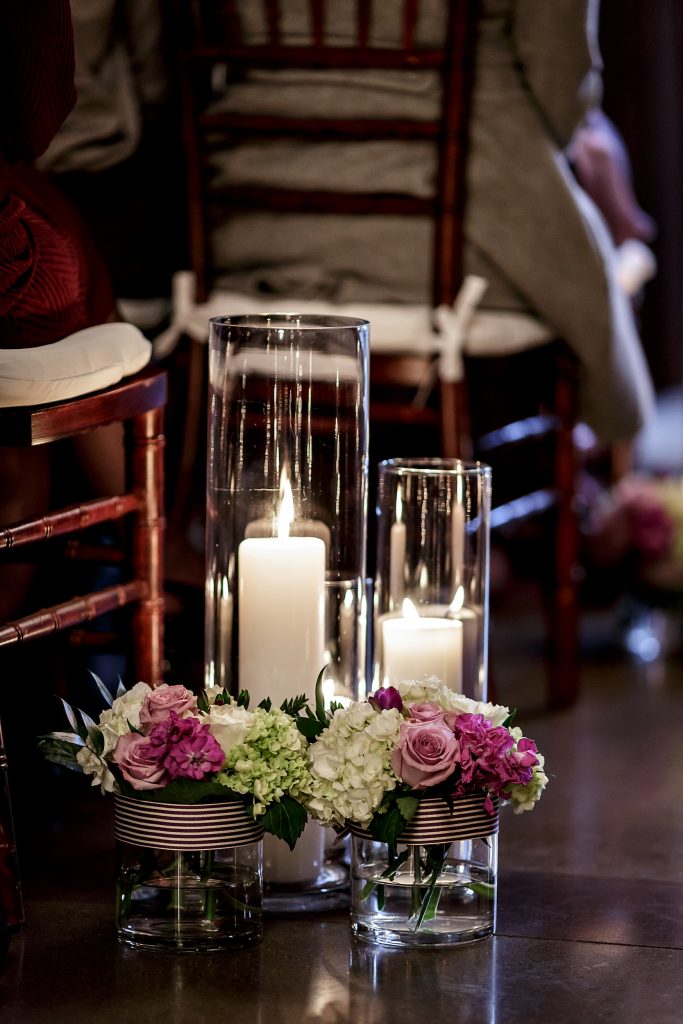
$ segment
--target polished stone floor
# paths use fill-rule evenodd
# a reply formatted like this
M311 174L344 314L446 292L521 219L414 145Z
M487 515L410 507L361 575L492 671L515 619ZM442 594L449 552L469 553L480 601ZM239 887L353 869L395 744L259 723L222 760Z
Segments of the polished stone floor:
M519 722L546 753L551 785L532 815L502 814L498 929L495 938L474 945L440 951L385 951L351 941L344 911L302 918L268 918L263 945L247 952L184 959L125 950L116 945L112 930L112 866L108 803L79 789L75 802L50 795L36 805L39 817L25 835L22 852L27 922L22 934L15 936L0 976L0 1020L5 1024L72 1024L79 1021L186 1024L236 1021L240 1024L383 1024L422 1021L455 1024L680 1024L683 1020L683 789L683 659L676 650L649 663L639 663L622 650L611 613L588 617L585 627L581 699L571 710L545 713L539 631L531 608L521 620L507 612L494 619L492 646L499 701L520 706Z

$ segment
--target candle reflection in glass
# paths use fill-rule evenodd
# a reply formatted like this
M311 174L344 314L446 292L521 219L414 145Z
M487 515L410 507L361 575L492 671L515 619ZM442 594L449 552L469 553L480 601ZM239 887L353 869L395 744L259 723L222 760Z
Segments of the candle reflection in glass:
M479 700L486 700L487 678L489 522L491 478L488 466L452 460L390 460L379 465L377 556L374 603L373 685L394 685L402 680L436 676L451 688Z

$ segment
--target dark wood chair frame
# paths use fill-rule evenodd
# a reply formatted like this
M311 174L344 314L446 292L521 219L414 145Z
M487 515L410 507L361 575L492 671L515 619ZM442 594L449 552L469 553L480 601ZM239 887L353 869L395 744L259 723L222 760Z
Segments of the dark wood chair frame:
M268 40L257 47L242 40L239 14L234 0L212 4L213 12L220 11L222 33L205 22L205 0L175 0L175 15L180 67L180 93L186 169L191 264L198 277L198 299L203 301L211 290L211 263L207 222L207 165L205 157L208 134L223 133L226 143L249 136L330 139L432 139L438 146L438 180L434 197L278 190L253 187L229 188L212 197L225 209L264 209L279 211L430 215L435 221L432 300L436 306L453 302L461 282L463 212L466 199L464 181L469 109L478 0L454 0L449 6L449 21L444 48L435 50L415 46L419 0L403 0L403 46L399 49L377 49L368 44L372 0L358 0L355 45L340 47L324 45L324 0L309 0L313 42L305 47L286 45L282 42L280 0L265 0ZM440 118L434 121L313 119L207 112L208 69L218 61L238 69L298 66L335 68L436 69L442 78L443 98ZM576 365L567 352L558 359L554 417L547 422L556 435L554 475L555 559L548 603L548 703L557 706L571 703L578 695L578 661L577 526L573 505L576 466L572 434L576 421ZM416 387L429 367L429 356L374 355L370 362L370 422L439 426L443 456L472 458L467 389L463 383L439 383L438 409L409 407L404 398L407 390ZM373 393L382 386L397 387L402 399L393 403L373 400Z
M116 422L124 422L127 463L127 491L122 495L91 500L0 528L0 554L65 535L77 535L93 525L131 518L131 559L133 578L114 586L78 596L0 626L0 646L22 643L89 622L102 614L130 605L134 608L132 645L136 678L157 686L162 680L164 613L163 585L164 571L164 437L163 416L167 393L167 372L150 368L107 389L47 405L0 410L0 444L4 447L29 447L55 442Z

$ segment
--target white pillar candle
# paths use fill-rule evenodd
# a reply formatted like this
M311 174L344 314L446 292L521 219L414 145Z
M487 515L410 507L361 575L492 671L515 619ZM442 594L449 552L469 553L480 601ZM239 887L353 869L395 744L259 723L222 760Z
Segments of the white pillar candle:
M325 593L326 541L318 536L288 536L293 517L293 505L289 481L282 479L278 537L246 537L238 547L239 687L249 691L251 708L268 696L275 707L303 692L313 701L315 683L325 659ZM304 886L315 882L324 858L325 834L319 823L309 822L294 851L273 836L266 836L264 841L265 879L268 884Z
M243 540L238 550L239 608L239 687L250 692L252 708L268 695L278 708L282 702L304 692L312 701L315 682L324 664L325 638L325 543L318 537L287 537L283 538L251 538Z
M454 619L461 622L463 629L462 682L462 693L475 700L487 700L486 693L484 688L485 680L480 678L480 655L479 650L481 613L470 607L462 607L456 611L447 613Z
M403 618L393 617L385 618L382 623L382 681L384 686L395 685L402 680L421 679L426 676L435 676L456 692L460 690L462 679L462 661L463 627L459 620L417 615Z

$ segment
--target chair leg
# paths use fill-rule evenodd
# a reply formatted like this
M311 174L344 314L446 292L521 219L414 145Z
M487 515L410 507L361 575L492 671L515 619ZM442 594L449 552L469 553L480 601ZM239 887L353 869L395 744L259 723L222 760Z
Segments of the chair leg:
M446 458L460 458L466 460L471 460L473 456L468 413L466 388L463 382L442 381L439 386L439 396L441 412L441 433L442 455Z
M572 434L575 417L576 388L572 367L560 366L556 386L556 406L561 423L556 442L555 475L557 499L555 541L554 592L550 606L549 641L549 658L547 688L548 704L552 707L568 706L577 699L579 692L579 617L577 572L578 566L578 524L574 508L576 460Z
M129 453L132 490L138 495L141 501L140 513L135 518L133 528L133 559L135 575L146 583L146 595L136 606L133 624L136 680L145 681L154 687L163 681L162 669L164 630L164 602L163 593L165 528L164 509L164 453L163 410L155 409L130 420L129 441Z

